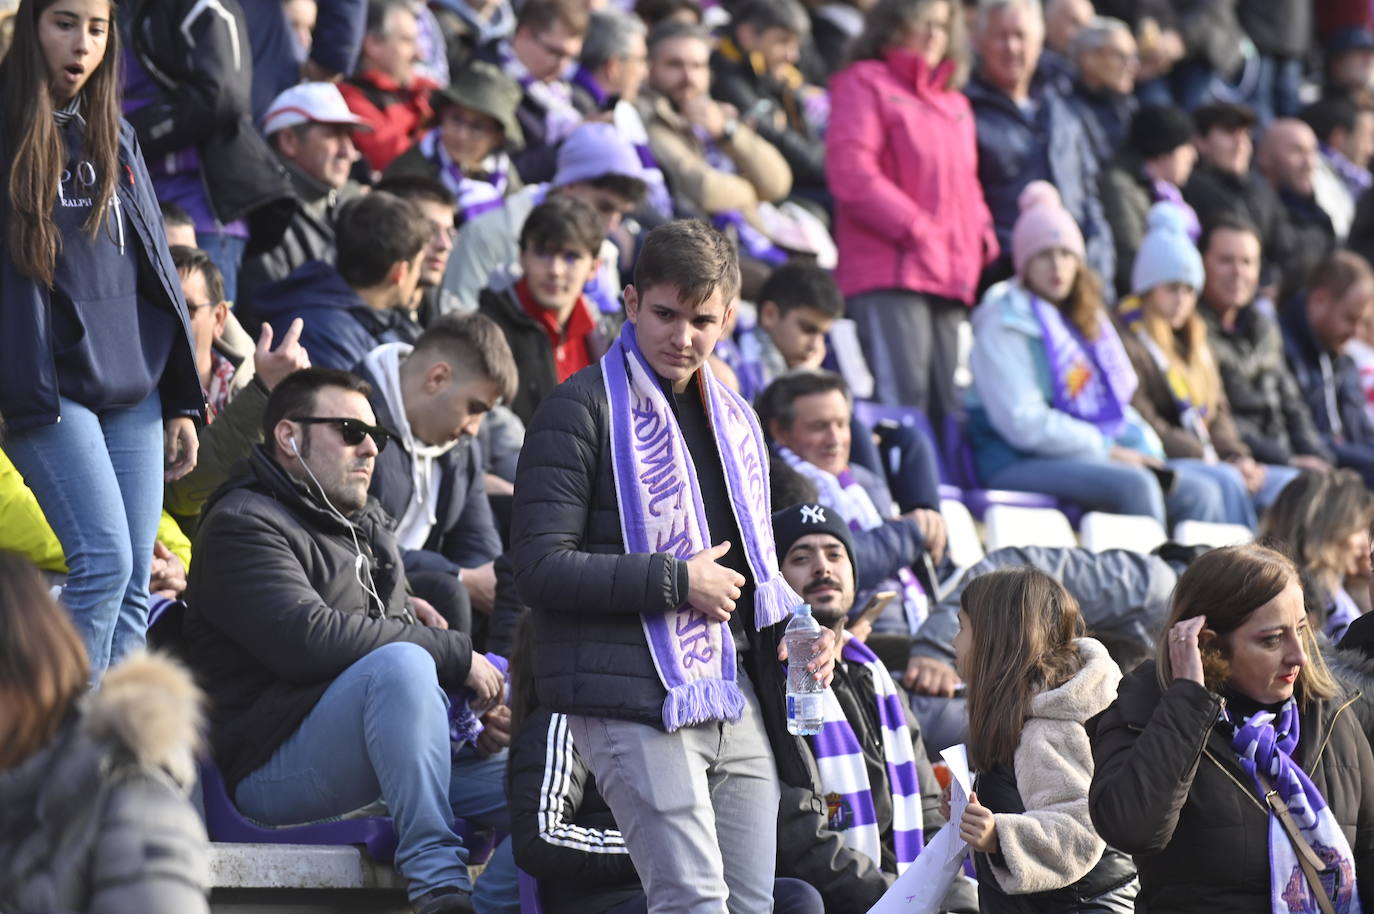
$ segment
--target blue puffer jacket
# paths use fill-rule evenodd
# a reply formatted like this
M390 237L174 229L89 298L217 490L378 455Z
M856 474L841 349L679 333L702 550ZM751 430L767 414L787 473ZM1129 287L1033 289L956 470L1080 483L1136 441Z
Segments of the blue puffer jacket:
M60 420L58 380L49 289L20 272L7 251L0 253L0 416L10 433L50 425ZM170 258L159 208L136 136L127 121L121 123L119 149L120 173L115 192L126 222L136 233L140 255L140 292L153 306L177 314L186 341L174 343L160 386L164 415L202 416L205 403L195 365L188 314L177 273ZM10 152L4 138L0 138L0 179L8 186ZM10 225L10 206L8 193L0 193L0 228Z
M380 311L369 307L346 282L335 267L322 261L309 261L281 280L260 289L255 300L259 318L271 324L276 339L281 339L294 318L301 317L305 323L299 341L307 350L313 366L350 370L370 351L383 343L394 342L414 343L420 329L399 310Z
M1037 109L1030 120L1009 97L975 75L964 89L976 115L978 174L1003 255L991 269L999 278L1010 274L1011 232L1019 212L1018 197L1026 185L1035 180L1047 180L1058 188L1065 207L1080 226L1087 247L1087 262L1101 275L1108 290L1114 287L1115 251L1111 232L1098 197L1099 165L1085 127L1064 96L1039 74L1030 92Z

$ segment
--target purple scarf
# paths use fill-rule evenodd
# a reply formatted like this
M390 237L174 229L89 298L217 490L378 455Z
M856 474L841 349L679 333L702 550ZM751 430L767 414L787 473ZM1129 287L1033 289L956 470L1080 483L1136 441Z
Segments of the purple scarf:
M1154 202L1168 201L1178 207L1182 213L1186 223L1185 230L1190 240L1196 243L1201 235L1201 227L1199 219L1193 207L1185 201L1179 188L1172 183L1162 180L1153 180Z
M633 324L627 322L601 362L609 405L610 437L623 540L628 553L666 553L684 560L713 544L691 456L660 382L638 349ZM753 601L755 625L760 630L785 619L791 606L802 602L778 571L771 521L767 449L749 403L719 383L708 369L697 374L714 438L719 459L755 589ZM644 613L640 618L659 676L668 693L663 708L663 723L668 732L711 720L738 720L744 709L744 697L735 680L736 666L734 643L727 622L711 622L706 615L685 602L670 611Z
M1117 437L1126 427L1125 410L1137 388L1137 378L1118 335L1104 315L1098 315L1099 339L1090 342L1074 327L1070 325L1058 308L1030 294L1031 306L1041 328L1051 376L1052 404L1055 409L1094 425L1109 437Z
M502 206L509 186L510 159L503 153L494 153L483 162L484 173L477 176L468 176L451 157L442 143L440 127L429 130L420 141L420 153L437 167L440 180L457 198L459 216L465 221Z
M878 828L873 793L863 749L833 690L826 690L823 701L824 713L821 731L808 739L816 759L830 830L840 833L844 845L867 855L880 870L882 861L881 835ZM892 678L877 656L858 639L849 639L841 655L846 662L867 667L871 677L893 812L892 827L897 873L905 872L924 846L922 802L911 733L907 723L904 706Z
M1291 756L1299 743L1300 725L1296 700L1290 697L1276 714L1262 709L1236 725L1228 711L1223 711L1222 720L1235 729L1231 745L1243 770L1250 776L1262 798L1272 786L1287 805L1301 833L1325 865L1319 874L1337 914L1358 914L1362 910L1356 888L1353 854L1345 836L1320 791ZM1293 845L1276 816L1270 813L1269 846L1272 909L1275 914L1317 914L1319 909L1298 860Z

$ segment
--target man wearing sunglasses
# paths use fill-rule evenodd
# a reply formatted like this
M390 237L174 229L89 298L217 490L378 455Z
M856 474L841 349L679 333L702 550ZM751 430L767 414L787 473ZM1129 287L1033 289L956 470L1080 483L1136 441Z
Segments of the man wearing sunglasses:
M398 546L385 511L367 494L378 454L395 448L391 433L377 425L366 382L345 372L312 367L292 374L274 388L263 419L264 440L207 503L197 537L185 625L186 655L210 697L212 755L238 808L255 820L278 827L340 816L383 800L396 823L399 841L396 859L417 912L472 911L466 849L450 824L456 815L504 829L503 751L484 758L472 748L451 745L447 692L479 713L497 715L504 679L482 655L473 652L468 635L445 628L430 608L412 605Z

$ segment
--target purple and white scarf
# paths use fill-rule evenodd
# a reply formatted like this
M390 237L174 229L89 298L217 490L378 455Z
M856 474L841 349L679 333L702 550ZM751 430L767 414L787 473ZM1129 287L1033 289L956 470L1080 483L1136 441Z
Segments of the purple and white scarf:
M1300 727L1296 700L1290 697L1277 713L1261 710L1237 725L1226 710L1221 719L1234 728L1232 747L1242 768L1250 775L1261 797L1266 794L1271 784L1287 805L1301 833L1325 865L1319 874L1337 914L1359 914L1362 910L1356 889L1355 870L1351 847L1321 793L1291 755L1299 743ZM1277 817L1270 812L1269 847L1272 909L1275 914L1316 914L1320 911L1292 844Z
M1369 169L1358 166L1337 149L1325 143L1319 143L1319 150L1326 163L1341 180L1353 196L1358 197L1374 185L1374 178Z
M504 39L495 47L500 67L519 83L525 92L544 111L544 145L555 146L562 142L583 120L583 114L573 105L571 85L564 74L551 83L536 79L514 53L509 41Z
M1032 294L1030 298L1032 308L1041 328L1051 376L1053 408L1098 427L1105 436L1116 437L1126 428L1126 409L1137 387L1137 378L1118 335L1104 315L1098 315L1099 335L1097 341L1089 341L1066 321L1061 311Z
M808 738L818 767L822 792L827 806L828 829L840 833L844 845L868 856L879 869L882 863L881 835L877 824L873 792L861 744L832 689L825 692L823 700L823 723L820 732ZM885 666L864 643L851 638L842 649L843 660L868 668L873 683L893 811L892 825L897 871L900 875L918 856L924 845L922 803L911 732L907 725L903 703Z
M1196 212L1191 205L1186 202L1179 188L1171 182L1160 180L1154 180L1152 184L1155 202L1165 201L1174 204L1181 212L1185 221L1185 231L1191 241L1197 242L1201 234L1201 225Z
M439 180L457 197L459 217L465 221L502 206L509 186L510 158L503 152L493 153L482 162L482 175L474 176L466 175L448 153L442 141L440 128L435 127L428 132L420 140L420 150L427 160L437 165Z
M668 399L637 345L633 324L627 322L601 362L609 405L610 437L623 540L628 553L666 553L683 560L713 545L694 465ZM767 450L751 406L715 379L709 369L697 373L718 453L709 456L720 461L733 512L755 587L753 606L756 627L761 630L786 618L792 606L802 602L778 571L772 527ZM657 671L668 693L663 708L663 723L668 732L711 720L737 720L744 711L744 697L736 682L735 646L727 622L711 622L706 615L685 602L671 611L644 613L640 618Z
M733 231L741 250L756 259L778 266L789 260L787 252L778 247L768 236L748 222L739 210L730 210L714 214L713 227L728 234ZM714 170L729 174L737 174L738 170L734 161L709 134L703 127L693 126L692 131L701 144L705 161Z
M838 512L852 531L868 531L880 527L885 521L869 494L856 479L848 467L839 475L832 474L805 460L785 446L774 443L778 454L787 464L816 485L819 503ZM915 574L909 567L903 566L896 574L897 587L903 595L903 608L909 629L913 634L929 614L929 600ZM888 589L884 584L878 589Z

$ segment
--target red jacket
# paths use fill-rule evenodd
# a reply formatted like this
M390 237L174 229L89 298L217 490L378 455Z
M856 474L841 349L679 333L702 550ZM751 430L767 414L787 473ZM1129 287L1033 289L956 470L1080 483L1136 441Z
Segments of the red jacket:
M417 75L409 86L402 87L388 76L373 69L359 73L338 86L350 110L372 128L371 133L360 129L354 133L354 142L372 171L381 171L418 139L421 129L427 126L433 115L429 95L438 84Z
M903 51L888 51L885 60L862 60L834 75L830 86L832 118L827 131L827 178L835 203L835 236L840 256L835 278L846 297L879 289L908 289L973 303L980 271L999 254L992 220L978 181L975 122L965 95L945 87L953 64L947 62L931 72L922 59Z

